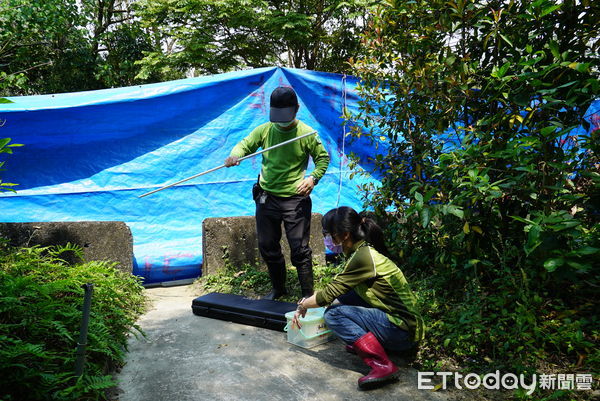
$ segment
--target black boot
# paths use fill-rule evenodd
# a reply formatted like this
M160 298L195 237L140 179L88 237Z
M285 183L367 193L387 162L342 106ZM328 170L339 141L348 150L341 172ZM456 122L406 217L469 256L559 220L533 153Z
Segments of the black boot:
M274 300L288 294L285 286L286 276L286 270L285 263L282 264L278 263L276 264L269 264L268 267L269 274L273 288L271 292L261 298L261 299Z
M303 297L307 298L313 294L313 275L312 264L308 264L300 267L297 267L297 271L300 285L302 294Z
M284 289L283 292L278 291L274 289L272 291L260 298L262 299L271 300L275 300L283 296L289 294L286 292L288 291Z

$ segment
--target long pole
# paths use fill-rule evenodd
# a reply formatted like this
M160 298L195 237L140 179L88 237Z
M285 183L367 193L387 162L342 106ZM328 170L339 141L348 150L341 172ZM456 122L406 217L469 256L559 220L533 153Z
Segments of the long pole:
M225 167L225 164L219 166L203 172L184 179L168 185L146 193L139 196L141 198L163 190L174 186L190 180L201 176L215 171ZM308 136L313 135L317 133L316 131L312 131L312 132L299 136L262 150L238 159L240 162L271 150L285 145L291 143Z

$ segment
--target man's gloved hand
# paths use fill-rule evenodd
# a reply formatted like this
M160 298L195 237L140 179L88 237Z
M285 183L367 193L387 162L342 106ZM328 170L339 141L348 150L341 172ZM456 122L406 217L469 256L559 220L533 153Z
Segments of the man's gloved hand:
M224 164L226 167L230 167L239 165L240 164L239 157L235 156L230 156L225 159Z
M299 185L297 189L297 193L302 196L308 196L312 191L314 189L315 183L311 175L310 177L305 178Z

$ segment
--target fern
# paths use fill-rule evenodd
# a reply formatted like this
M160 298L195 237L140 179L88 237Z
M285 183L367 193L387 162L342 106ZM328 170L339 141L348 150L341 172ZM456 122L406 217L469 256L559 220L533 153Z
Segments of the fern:
M59 245L47 249L49 255L53 256L53 257L63 261L67 261L67 259L71 259L73 255L80 260L84 260L83 249L79 246L68 242L64 245Z
M106 366L122 365L124 359L128 333L134 330L141 331L135 323L146 306L140 279L124 273L115 268L115 263L93 262L68 265L62 258L68 253L78 256L79 250L70 244L58 248L38 247L12 249L0 239L0 400L20 401L53 400L59 401L102 398L105 389L114 386L112 379L106 375ZM94 283L94 288L84 375L78 378L73 375L76 345L82 316L83 291L81 285L89 282Z
M103 390L115 386L116 384L115 380L109 374L104 376L86 376L84 379L84 390L86 393L91 392L94 390Z
M63 323L59 321L53 321L49 323L58 334L71 342L75 341L74 337L71 332L67 329Z

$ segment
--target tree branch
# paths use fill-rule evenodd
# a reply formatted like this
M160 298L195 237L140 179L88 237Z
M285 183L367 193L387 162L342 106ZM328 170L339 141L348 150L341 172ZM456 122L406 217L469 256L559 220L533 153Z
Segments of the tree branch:
M12 73L9 75L14 75L23 73L36 68L46 65L52 64L52 61L48 61L48 62L41 63L37 65L29 67L29 68L19 71ZM4 80L6 78L0 78L0 81Z

